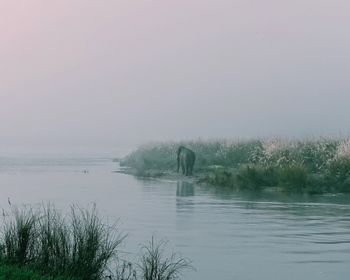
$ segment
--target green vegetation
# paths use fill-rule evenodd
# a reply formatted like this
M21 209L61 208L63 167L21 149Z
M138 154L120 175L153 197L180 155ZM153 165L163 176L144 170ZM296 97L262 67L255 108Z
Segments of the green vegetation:
M178 258L174 253L169 257L164 257L164 247L165 243L162 241L159 243L155 242L153 238L150 243L142 248L142 253L140 262L139 267L141 273L142 279L147 280L162 279L167 280L178 279L180 275L179 274L183 269L188 268L189 262L184 259Z
M275 138L261 140L239 141L218 140L214 141L192 141L177 143L156 143L143 146L136 150L120 161L121 166L130 167L137 176L159 176L176 171L176 150L179 145L187 146L196 152L197 159L195 165L195 171L198 181L218 186L228 187L239 190L262 190L268 188L289 192L314 193L337 192L350 192L350 139L329 139L325 138L304 140L289 140Z
M0 280L54 280L52 279L59 280L72 280L72 278L58 277L53 278L52 276L44 276L39 273L29 270L25 268L21 268L17 266L4 265L0 265Z
M35 210L31 208L21 208L11 207L9 213L3 212L3 221L0 233L0 279L34 280L39 279L44 280L48 279L67 280L98 280L105 279L124 280L128 279L139 280L157 279L161 280L170 279L178 279L181 272L186 268L190 268L190 262L173 254L169 259L161 256L163 243L158 244L153 242L142 248L140 261L133 264L124 262L122 266L117 266L120 258L119 247L124 238L118 232L116 228L103 223L94 206L88 211L75 206L71 207L70 215L64 216L51 205ZM149 265L153 271L161 271L156 278L147 278L145 272ZM117 267L116 272L112 273L113 267Z
M139 260L136 265L129 262L121 262L117 268L116 279L119 280L135 280L139 279L146 280L174 280L179 279L184 270L193 268L191 265L189 260L179 257L178 255L173 253L168 256L165 254L165 250L167 242L163 240L156 242L153 237L152 240L146 245L142 246Z

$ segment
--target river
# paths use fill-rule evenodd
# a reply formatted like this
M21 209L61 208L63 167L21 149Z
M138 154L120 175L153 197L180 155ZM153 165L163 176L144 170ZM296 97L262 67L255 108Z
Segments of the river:
M349 279L350 271L350 195L296 196L272 193L238 193L192 184L185 180L176 181L141 179L115 172L118 168L118 164L103 156L76 155L60 156L10 155L0 158L0 208L8 208L8 199L15 205L53 202L59 209L68 209L69 205L74 204L85 206L96 203L100 213L111 221L117 220L121 230L128 235L122 249L125 255L136 252L141 244L150 240L152 236L169 240L168 247L192 260L196 271L187 271L181 279L190 280L218 279L223 280L236 279L240 280L303 279L313 280L334 279Z

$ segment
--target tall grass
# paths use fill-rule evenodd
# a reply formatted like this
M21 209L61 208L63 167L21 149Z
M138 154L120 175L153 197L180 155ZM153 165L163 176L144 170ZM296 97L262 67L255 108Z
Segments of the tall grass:
M122 241L121 237L115 235L111 229L103 224L96 214L96 209L94 208L91 212L78 209L73 207L72 210L73 245L72 254L72 265L77 272L81 274L84 270L83 277L89 277L92 279L100 279L108 265L108 261L115 257L117 248Z
M134 263L123 261L117 269L116 276L116 280L178 280L186 269L193 269L190 261L174 253L166 254L166 248L167 242L164 240L156 241L153 236L151 240L148 244L142 246L139 259L136 263Z
M197 140L199 141L175 142L167 142L154 143L141 146L135 151L131 153L120 161L121 166L126 166L134 168L141 174L148 170L156 169L157 170L167 171L176 169L176 152L179 146L182 145L189 147L196 152L196 161L195 165L197 170L204 169L210 166L220 165L223 166L237 166L241 164L250 162L252 155L256 150L260 150L261 143L257 140L244 142L238 141L229 141L223 140L207 141Z
M38 233L36 228L37 220L37 216L32 209L25 209L19 210L18 208L14 208L12 214L12 219L5 221L3 231L3 241L1 246L2 250L1 255L1 260L5 260L9 264L17 264L21 266L31 263L34 259L36 254L36 242Z
M319 138L299 140L294 140L278 138L269 138L244 141L234 140L195 141L162 143L155 143L142 146L121 160L121 165L131 167L137 170L137 174L144 175L150 170L167 171L176 171L176 150L179 145L184 145L195 151L197 159L195 165L194 172L202 178L199 179L213 184L233 187L240 189L249 189L260 190L267 186L275 186L286 191L306 192L316 192L333 191L350 192L350 138Z
M36 263L35 265L43 270L43 272L49 272L55 275L65 272L68 267L70 268L72 249L72 240L69 225L59 212L51 205L42 208L42 215L38 222L38 228L39 236L38 245L39 251L37 257Z
M101 279L109 264L117 254L117 249L123 238L116 233L114 229L104 224L98 214L95 207L84 210L72 205L71 214L67 217L63 216L53 207L50 205L35 211L30 208L25 208L21 210L17 208L12 208L10 213L4 217L3 235L1 237L0 242L2 250L0 259L2 263L21 266L27 266L44 274L49 274L55 276L60 275L77 279L86 279L93 280Z
M183 270L190 268L191 266L189 261L174 254L167 256L165 255L164 250L166 243L165 241L155 242L154 238L152 238L148 245L143 246L140 261L138 265L139 270L140 274L140 278L146 280L174 280L179 279Z
M201 169L217 165L227 167L237 167L244 164L253 164L283 166L294 164L303 164L309 169L315 171L321 171L327 169L331 162L343 157L350 158L350 139L333 139L323 138L307 140L292 140L277 138L272 138L268 139L263 139L244 141L224 140L206 141L198 140L198 141L159 143L148 144L142 146L121 160L121 165L126 166L133 167L141 171L150 169L167 170L174 170L176 166L176 150L179 145L184 145L189 147L195 151L197 156L196 169Z
M100 217L95 206L88 209L72 206L68 215L62 214L51 204L35 209L28 207L19 208L10 206L10 211L3 212L2 229L0 233L0 279L43 279L98 280L106 279L119 280L175 280L179 278L184 269L191 267L189 261L179 257L175 254L165 255L165 245L164 241L156 242L152 239L150 243L142 247L139 261L133 263L129 262L122 262L113 273L114 268L120 258L119 253L119 247L125 236L120 235L116 227L108 225ZM1 278L4 274L6 278Z

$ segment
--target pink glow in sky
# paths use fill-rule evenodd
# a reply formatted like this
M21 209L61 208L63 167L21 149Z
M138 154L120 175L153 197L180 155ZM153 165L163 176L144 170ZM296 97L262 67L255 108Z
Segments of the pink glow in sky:
M19 0L0 2L0 147L11 145L36 145L106 147L132 147L145 141L205 137L253 137L271 135L293 136L318 135L331 135L350 132L348 105L350 101L350 18L348 14L350 2L338 0L201 0L155 1L71 0L50 1Z

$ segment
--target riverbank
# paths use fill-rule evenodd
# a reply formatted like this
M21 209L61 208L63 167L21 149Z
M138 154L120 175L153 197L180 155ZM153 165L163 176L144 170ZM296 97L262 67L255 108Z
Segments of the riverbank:
M197 158L195 166L195 174L192 178L195 182L214 186L231 188L237 190L246 190L259 191L267 189L273 189L279 191L316 194L329 193L345 193L350 192L350 139L334 139L324 138L304 140L292 140L273 138L272 139L241 141L222 140L212 141L196 141L148 144L140 147L120 161L122 172L141 177L176 179L184 178L176 172L176 150L179 145L184 145L195 151Z

